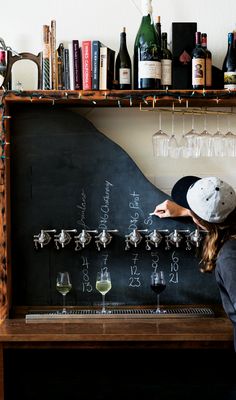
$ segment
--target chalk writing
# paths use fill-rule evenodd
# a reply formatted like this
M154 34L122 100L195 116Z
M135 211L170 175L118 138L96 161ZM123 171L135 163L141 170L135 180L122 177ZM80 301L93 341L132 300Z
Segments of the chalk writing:
M107 229L107 224L109 219L110 203L111 188L113 187L113 184L110 182L106 180L105 182L105 186L103 199L103 203L101 206L100 211L101 213L99 227L101 229Z
M133 209L131 216L130 214L130 219L129 230L133 230L138 228L138 223L140 216L140 206L139 208L140 195L134 191L128 195L131 196L131 200L129 202L129 207L132 211ZM136 210L138 211L135 211Z
M77 220L77 224L83 227L83 229L88 229L88 227L85 222L86 218L86 213L87 197L85 192L83 188L82 187L81 194L81 202L80 204L76 206L80 212L80 219Z
M152 261L151 264L153 271L151 271L156 273L158 268L159 268L159 256L157 252L151 252Z
M178 261L179 263L179 259L176 255L175 257L175 252L173 252L171 257L172 261L170 265L170 271L169 278L170 276L169 282L175 284L177 284L179 281L179 266Z
M93 288L90 282L89 273L89 265L87 257L82 256L82 267L83 265L82 272L82 289L83 293L86 292L90 292L94 289Z
M140 272L139 272L137 264L138 260L138 255L139 254L136 253L132 254L132 262L133 262L131 266L130 267L129 287L140 287L141 285L140 276Z
M147 225L152 225L153 223L152 215L151 217L150 215L145 219L144 220L144 224Z

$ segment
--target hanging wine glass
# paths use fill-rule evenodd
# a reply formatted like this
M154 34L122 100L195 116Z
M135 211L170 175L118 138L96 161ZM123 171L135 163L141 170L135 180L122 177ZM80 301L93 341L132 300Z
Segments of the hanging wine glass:
M174 112L172 112L172 132L170 137L168 141L168 148L169 156L173 158L178 158L179 156L179 148L178 143L175 136L174 131Z
M207 113L205 113L204 116L204 127L203 131L199 134L198 139L200 156L205 157L211 157L213 153L212 144L212 136L208 130L207 129Z
M168 155L168 143L169 137L162 129L162 120L161 111L159 111L159 130L152 136L153 152L154 157L167 157Z
M194 113L192 113L192 117L191 122L192 120L192 125L191 130L186 133L185 133L184 137L186 138L187 142L187 148L186 153L188 157L191 157L196 158L200 155L198 143L198 134L195 129L194 126Z
M188 142L186 137L185 128L185 115L183 112L182 117L182 134L181 138L179 142L179 150L180 156L184 157L182 158L187 158L189 157L188 146Z
M216 131L213 135L212 137L213 149L213 155L216 157L222 157L225 155L225 151L224 144L225 146L224 136L221 132L220 130L219 123L219 114L217 111L216 120L217 129Z
M225 156L232 157L236 156L236 135L231 131L230 124L230 119L231 115L228 115L227 118L227 122L228 128L227 132L224 136L225 142L225 149L224 147L225 152Z

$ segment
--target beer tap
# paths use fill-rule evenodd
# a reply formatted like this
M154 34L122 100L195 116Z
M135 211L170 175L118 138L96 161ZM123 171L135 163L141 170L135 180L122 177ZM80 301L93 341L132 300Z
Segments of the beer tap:
M176 229L167 236L166 237L166 249L170 249L170 243L174 244L177 247L175 248L179 248L180 244L181 240L182 242L183 236L178 232L189 233L189 230L178 230Z
M63 249L71 240L71 235L68 233L72 232L76 233L78 231L75 229L70 229L66 230L62 229L60 233L56 235L54 235L54 241L57 249L60 249L60 244Z
M190 243L194 244L196 248L198 248L202 239L202 234L201 236L200 231L198 228L193 231L189 233L190 234L186 236L186 245L187 245L186 249L189 250L191 249L191 247ZM203 231L201 232L205 232L207 231Z
M101 245L105 248L111 242L112 238L113 237L109 234L111 233L118 232L118 230L117 229L111 230L105 230L105 229L101 231L99 235L95 236L95 242L97 246L98 251L100 251L100 245Z
M38 249L38 244L42 248L50 242L51 238L52 237L48 234L50 233L54 233L57 231L54 229L50 230L41 230L39 234L38 235L34 235L34 240L35 248Z
M167 230L160 230L154 229L152 232L147 235L145 235L146 239L146 250L151 250L151 248L150 244L154 245L157 248L162 240L163 239L163 235L162 237L161 232L166 233L170 232Z
M137 245L141 242L142 238L142 234L141 236L140 232L148 232L148 229L141 230L135 229L128 235L125 235L125 241L126 243L125 250L128 250L130 248L129 243L133 245L135 246L133 247L137 247Z
M98 231L96 230L86 230L84 228L78 236L74 236L76 246L75 247L75 251L82 250L82 248L85 248L90 242L92 238L93 237L89 234L92 233L98 233Z

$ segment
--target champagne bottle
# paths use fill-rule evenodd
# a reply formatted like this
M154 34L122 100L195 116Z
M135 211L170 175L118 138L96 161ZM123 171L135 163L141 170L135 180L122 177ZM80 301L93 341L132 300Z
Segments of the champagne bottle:
M4 81L6 72L6 52L4 50L0 50L0 87L1 87Z
M229 32L231 33L228 33L228 47L226 55L223 64L222 69L224 73L224 88L227 89L236 89L236 50L234 44L234 36L233 32Z
M127 29L123 28L123 32L121 32L120 37L120 48L117 56L115 65L116 73L116 80L118 83L118 89L126 90L130 90L131 88L131 60L127 49L126 40L126 30Z
M162 89L166 90L171 88L172 84L172 55L171 51L167 48L167 33L163 32L161 38L162 36L162 46L161 69L161 83Z
M134 89L159 89L161 84L161 53L157 40L157 34L153 22L151 18L152 12L151 0L142 0L142 6L143 16L141 22L138 32L136 36L134 47Z
M201 44L203 49L204 49L206 56L206 88L208 89L212 87L212 55L208 48L207 47L207 35L206 33L202 33L201 38Z
M193 89L203 89L205 86L205 68L206 54L201 45L201 32L196 32L195 35L195 48L193 49L192 56L192 85Z

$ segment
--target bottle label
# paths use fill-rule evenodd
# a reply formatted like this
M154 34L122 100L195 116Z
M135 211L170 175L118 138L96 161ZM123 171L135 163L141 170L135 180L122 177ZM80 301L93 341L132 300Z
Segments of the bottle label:
M161 62L161 84L164 85L172 85L172 60L166 59L162 59Z
M192 85L195 86L204 86L205 84L205 59L201 58L193 58L192 61Z
M159 61L139 61L138 70L139 79L161 79L161 62Z
M131 82L131 78L130 80L131 75L130 72L130 68L120 68L119 71L119 83L122 84L130 84Z
M224 72L224 88L227 89L235 89L236 87L236 71L231 71L233 72Z

